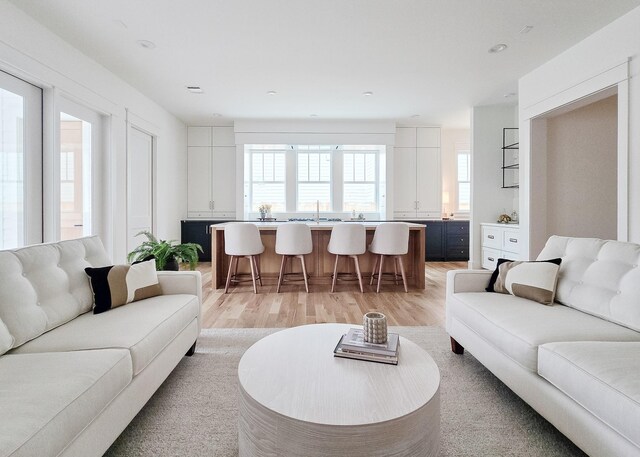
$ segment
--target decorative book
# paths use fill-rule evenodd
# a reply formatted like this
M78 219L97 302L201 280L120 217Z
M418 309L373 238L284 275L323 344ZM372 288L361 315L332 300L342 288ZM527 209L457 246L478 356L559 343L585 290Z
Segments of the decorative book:
M387 344L374 344L364 342L362 330L358 329L351 329L348 333L342 336L339 341L334 350L334 357L340 357L396 365L398 364L399 342L399 338L397 334L389 334Z

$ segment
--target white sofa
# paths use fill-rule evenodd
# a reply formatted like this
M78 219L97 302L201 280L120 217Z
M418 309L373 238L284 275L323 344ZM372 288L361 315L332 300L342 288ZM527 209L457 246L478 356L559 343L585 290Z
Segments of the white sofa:
M462 354L466 349L518 395L584 451L591 456L640 456L640 267L640 245L613 241L552 236L539 256L539 260L562 257L554 306L547 306L510 295L485 292L491 273L486 270L469 270L449 271L447 277L446 326L455 353Z
M101 456L130 422L187 352L192 354L199 331L201 279L199 272L158 272L163 295L131 303L100 314L92 314L92 293L84 268L111 265L99 237L89 238L32 246L11 251L0 251L0 456Z

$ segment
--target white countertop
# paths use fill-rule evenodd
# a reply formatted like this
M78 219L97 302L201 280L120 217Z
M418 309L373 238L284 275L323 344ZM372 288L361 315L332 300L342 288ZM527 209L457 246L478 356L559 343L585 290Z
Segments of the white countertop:
M318 222L308 221L272 221L268 222L252 221L247 221L256 225L261 230L274 230L280 225L284 224L299 223L307 224L312 230L331 230L335 225L344 222L332 221L322 221ZM349 221L350 224L357 223L363 224L366 229L374 229L383 222L379 221L371 221L353 222ZM224 230L225 226L233 224L233 222L229 223L215 224L211 225L212 230ZM405 223L409 226L410 230L425 229L425 224Z
M481 226L493 226L498 227L519 228L519 224L517 223L500 223L494 222L496 223L480 223Z

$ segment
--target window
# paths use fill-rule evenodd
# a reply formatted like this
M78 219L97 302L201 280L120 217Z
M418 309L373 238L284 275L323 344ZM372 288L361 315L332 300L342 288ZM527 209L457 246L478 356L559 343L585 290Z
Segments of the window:
M272 204L272 213L290 213L292 218L297 213L306 213L303 217L309 217L319 209L327 217L345 217L345 213L384 213L384 202L386 192L384 174L385 146L371 145L245 145L245 211L247 217L255 216L261 203Z
M281 145L261 145L251 149L250 158L250 168L249 172L251 177L249 191L251 196L250 205L251 211L257 212L259 206L264 203L272 205L272 212L282 212L286 210L285 164L285 146Z
M376 197L378 185L377 172L377 159L378 151L365 146L361 149L352 146L347 150L343 150L343 175L344 179L343 196L343 211L354 211L358 213L363 212L374 212L378 210L377 198Z
M296 207L297 211L332 211L331 190L331 175L332 161L331 146L297 146L297 203Z
M471 183L470 174L471 170L470 163L470 151L468 150L458 149L457 154L457 169L458 191L458 211L470 211L470 203Z

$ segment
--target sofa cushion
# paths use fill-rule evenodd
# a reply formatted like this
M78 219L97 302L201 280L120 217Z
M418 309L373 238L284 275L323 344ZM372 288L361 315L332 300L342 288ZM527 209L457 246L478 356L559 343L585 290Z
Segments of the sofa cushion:
M491 277L487 291L514 295L522 298L526 298L547 305L553 304L558 274L561 258L544 261L513 261L506 259L498 259L497 267Z
M129 351L118 349L41 354L3 355L0 359L0 452L0 456L39 456L58 455L132 380L131 361Z
M88 267L84 269L89 277L95 304L93 311L96 314L136 301L160 295L162 291L158 281L155 259L139 262L132 265L114 265L96 268Z
M0 316L14 340L12 347L17 347L49 330L59 326L90 310L94 301L87 277L84 271L84 267L109 265L109 261L99 237L89 237L55 243L30 246L11 251L0 251Z
M594 342L573 342L571 343L554 343L542 345L539 350L538 373L583 407L640 448L640 343Z
M640 331L640 244L584 238L574 238L551 236L538 257L540 259L562 257L557 289L556 300L566 305L636 330Z
M100 314L86 313L63 326L50 331L12 351L12 353L37 353L109 348L121 348L130 349L134 376L141 371L191 322L198 317L199 305L197 297L192 295L163 295L135 302Z
M449 316L464 324L498 350L506 355L525 368L533 372L537 372L538 346L544 343L570 341L640 341L640 333L562 305L543 306L533 301L509 295L481 292L476 293L459 293L451 295L447 303Z
M2 320L0 318L0 355L6 353L12 346L14 340L12 336L9 332L8 329Z

